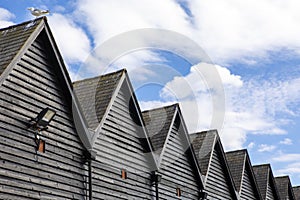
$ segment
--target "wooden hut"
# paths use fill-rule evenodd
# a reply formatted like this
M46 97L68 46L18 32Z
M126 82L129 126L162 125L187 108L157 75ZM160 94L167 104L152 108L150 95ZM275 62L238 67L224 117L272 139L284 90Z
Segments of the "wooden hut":
M201 172L204 177L204 187L208 194L207 199L211 200L216 199L228 200L239 199L239 196L236 191L233 179L231 175L222 145L220 139L216 130L207 131L196 133L190 135L192 143L201 171Z
M152 151L152 146L147 137L147 134L139 107L129 79L126 70L121 70L116 72L93 78L78 81L73 84L76 95L81 105L81 109L84 114L86 120L89 128L93 134L92 141L93 148L97 155L95 160L92 163L92 183L93 199L151 199L155 196L154 189L151 185L151 172L156 170L156 164L153 158Z
M203 190L203 186L199 167L191 145L186 127L178 104L172 105L143 112L143 116L147 128L149 132L149 137L153 145L158 165L158 174L161 178L160 181L157 185L158 194L157 199L202 199L205 194Z
M230 151L232 152L226 152L226 156L231 173L237 190L240 196L240 200L262 200L256 180L248 153L246 149L242 149L244 150Z
M275 177L275 180L279 195L281 200L296 200L293 190L290 180L289 176L282 176L280 177Z
M264 165L259 165L253 166L253 170L259 187L261 195L264 200L280 200L280 198L276 185L272 170L270 164L262 164Z
M48 25L46 18L40 18L0 30L0 164L0 199L85 199L88 186L88 174L86 154L89 147L84 145L82 141L88 141L86 134L77 132L74 123L72 103L77 113L76 102L73 102L71 84L69 77ZM55 114L53 119L48 125L47 119Z

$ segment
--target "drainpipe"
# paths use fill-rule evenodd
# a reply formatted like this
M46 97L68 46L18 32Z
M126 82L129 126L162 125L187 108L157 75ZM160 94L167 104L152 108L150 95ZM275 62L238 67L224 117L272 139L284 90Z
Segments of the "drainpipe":
M88 178L89 176L88 180L89 179L88 183L89 187L89 200L92 200L92 161L90 158L88 161Z
M154 171L151 175L151 180L152 184L154 181L155 186L156 200L159 200L159 193L158 184L160 183L162 175L160 174L156 171Z
M88 192L89 200L92 200L93 199L93 195L92 191L93 193L92 184L92 161L96 159L96 152L94 150L90 150L85 152L86 161L88 164L88 190L89 190Z

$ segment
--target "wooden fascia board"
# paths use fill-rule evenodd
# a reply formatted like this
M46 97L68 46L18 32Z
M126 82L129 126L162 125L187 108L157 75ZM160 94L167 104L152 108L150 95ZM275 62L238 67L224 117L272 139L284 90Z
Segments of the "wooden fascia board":
M217 136L214 132L214 139L212 147L211 145L210 156L207 169L206 171L204 183L204 186L206 186L206 184L208 177L209 171L211 167L212 157L213 159L213 153L216 143L217 137L215 136ZM206 134L208 134L209 131L208 130Z
M255 189L259 198L260 199L262 200L263 199L256 179L255 176L251 162L250 158L246 149L246 161L245 161L246 163L244 164L248 165L251 175L252 182L254 183Z
M220 149L221 153L221 156L225 165L225 166L227 173L228 179L229 177L230 186L233 191L235 195L234 195L237 200L239 199L239 194L236 189L236 186L235 186L233 178L231 174L227 160L225 156L224 148L223 147L219 136L217 132L216 135L216 145L218 145ZM215 130L216 132L218 131L216 130Z
M19 62L21 58L26 52L30 46L35 40L41 32L45 26L45 24L44 17L39 24L24 43L20 49L14 57L10 62L6 68L2 73L0 76L0 86L2 85L6 78L10 73L13 69L15 65Z
M99 124L95 130L95 133L93 138L92 139L92 145L93 147L100 133L102 128L110 110L118 94L119 90L120 90L125 79L125 76L123 72L122 71L122 76L121 76L119 81L117 87L114 89L113 94L109 102L108 106L107 106L103 116Z
M62 57L57 46L50 28L46 20L45 21L45 30L50 42L56 58L59 65L62 76L62 80L64 80L67 87L68 91L71 96L72 102L72 111L74 123L78 134L84 146L89 152L92 151L93 146L92 145L91 140L92 142L92 136L90 135L94 134L90 132L87 127L82 113L79 106L77 99L73 93L71 80L69 76ZM57 74L60 75L60 73Z
M157 159L156 161L155 157L152 144L148 136L149 135L147 130L143 119L141 110L138 103L137 99L135 95L134 90L129 77L126 70L124 70L125 78L125 80L130 91L131 96L133 100L135 107L135 108L137 111L138 116L141 123L144 135L144 139L145 138L149 149L150 157L151 160L154 165L156 171L158 168Z
M238 190L239 195L241 195L242 187L243 187L244 175L246 168L246 159L247 155L245 153L244 157L243 164L242 174L240 186L239 191Z
M167 144L167 142L169 139L172 129L173 125L175 121L177 112L177 108L176 108L174 113L173 116L173 117L170 124L166 139L165 139L163 147L161 153L160 153L158 162L157 165L159 170L161 165L161 164L163 156L163 155L165 152Z
M279 192L278 192L274 177L272 171L271 167L269 164L268 179L268 183L271 179L271 185L272 183L271 187L272 186L275 192L275 195L277 199L280 199Z
M193 162L195 167L196 167L196 171L198 176L200 180L199 181L201 187L204 188L204 185L202 176L200 167L191 142L190 139L188 131L183 117L180 109L178 105L177 107L178 113L180 120L181 123L180 123L183 129L184 135L187 142L189 146L188 149L191 154L193 160L191 161Z

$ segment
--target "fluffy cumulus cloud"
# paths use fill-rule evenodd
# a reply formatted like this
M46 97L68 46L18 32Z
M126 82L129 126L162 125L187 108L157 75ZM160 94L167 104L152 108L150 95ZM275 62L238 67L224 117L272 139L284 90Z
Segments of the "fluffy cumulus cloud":
M62 53L64 58L67 63L72 64L78 62L84 62L88 56L91 50L89 38L82 28L81 28L73 21L71 16L55 13L48 17L50 26L53 33L56 41Z
M0 7L0 28L3 28L14 24L12 20L15 17L14 14L13 14L7 10L3 8Z

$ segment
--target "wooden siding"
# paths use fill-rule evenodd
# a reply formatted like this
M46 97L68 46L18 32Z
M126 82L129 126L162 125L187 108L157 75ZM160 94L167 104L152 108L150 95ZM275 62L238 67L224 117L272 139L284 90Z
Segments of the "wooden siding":
M63 86L65 83L59 81L58 76L58 67L50 47L50 43L44 31L37 39L17 64L0 87L0 195L0 199L84 199L86 192L86 171L85 160L83 159L84 149L78 136L73 123L71 108L67 100L69 97L65 92ZM34 131L27 129L29 120L34 117L45 107L50 107L56 110L57 114L49 126L49 129L41 133L42 137L46 142L46 153L39 153L38 162L35 159L35 152Z
M271 182L268 182L266 196L266 200L275 200L276 199L274 195L275 192L272 187L270 183Z
M256 191L253 187L253 182L250 177L251 177L251 172L248 166L245 166L245 171L244 169L243 174L242 185L240 193L241 200L254 200L259 199L257 193L256 195Z
M224 164L221 159L221 155L219 147L216 145L213 151L213 153L207 175L205 186L206 191L208 191L208 200L222 199L227 200L235 199L232 195L231 189L230 189L228 181L228 176L225 171L224 168Z
M97 152L97 157L95 162L94 160L92 166L93 195L93 199L153 199L153 193L150 182L150 176L149 161L147 160L145 155L147 151L145 149L146 145L144 142L145 136L142 128L138 122L137 113L138 112L132 104L130 92L126 81L124 81L108 113L108 115L103 124L100 134L95 143L95 149ZM127 179L121 179L121 169L126 169L127 173Z
M159 199L174 199L178 198L176 195L176 187L180 188L182 195L180 199L198 199L200 189L197 183L197 178L194 171L190 160L188 160L189 156L185 153L188 147L184 141L186 140L184 134L183 130L181 126L179 126L179 117L177 114L177 120L173 125L166 145L164 151L162 155L162 159L159 171L162 175L162 179L159 185Z

